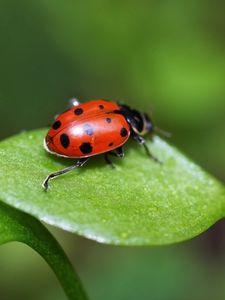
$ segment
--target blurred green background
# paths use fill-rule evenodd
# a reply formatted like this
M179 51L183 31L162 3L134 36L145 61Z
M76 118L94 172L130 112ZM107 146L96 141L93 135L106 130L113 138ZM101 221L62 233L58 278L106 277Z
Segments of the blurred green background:
M68 99L74 96L83 101L96 98L103 98L122 101L151 113L156 124L173 133L172 142L190 157L219 179L225 182L225 21L224 14L225 4L222 0L146 1L88 0L84 1L62 0L0 0L0 129L0 139L22 131L47 126L52 122L53 116L66 108ZM50 228L59 239L74 263L86 287L91 299L157 299L225 299L225 222L221 221L206 233L195 239L178 245L163 247L136 248L114 247L102 245ZM61 300L65 297L54 275L43 260L32 250L21 244L13 243L0 247L0 300L17 299L50 299Z

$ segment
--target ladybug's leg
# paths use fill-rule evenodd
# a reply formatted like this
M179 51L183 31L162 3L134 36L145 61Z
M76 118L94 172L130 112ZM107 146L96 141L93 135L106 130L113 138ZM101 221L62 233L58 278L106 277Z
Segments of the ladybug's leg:
M104 155L106 163L112 167L114 170L115 166L111 160L110 160L108 156L109 154L113 155L113 153L109 152L108 153L104 153L106 154Z
M118 147L116 150L115 148L116 156L121 158L124 157L124 152L122 147Z
M121 147L119 147L114 150L115 152L112 151L105 153L105 159L106 163L110 165L112 168L116 168L115 167L113 163L109 158L108 155L110 155L122 158L124 155L123 148Z
M124 152L122 147L119 147L114 150L110 152L107 153L109 154L116 157L120 157L120 158L124 157Z
M133 133L133 137L135 141L137 141L141 146L142 144L145 150L147 155L156 162L161 164L161 163L150 151L146 144L145 139L141 136L135 133Z
M47 191L49 184L49 180L50 180L61 175L71 171L72 170L79 167L82 167L84 164L89 158L89 157L85 158L82 158L75 163L77 164L68 167L56 172L52 173L49 175L47 177L44 181L42 185L45 190L46 191Z

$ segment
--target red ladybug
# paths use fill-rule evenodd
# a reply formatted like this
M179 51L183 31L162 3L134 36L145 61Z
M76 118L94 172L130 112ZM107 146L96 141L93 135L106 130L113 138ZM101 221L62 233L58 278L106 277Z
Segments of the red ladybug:
M142 136L153 131L153 123L147 114L139 112L126 105L122 105L101 99L98 100L92 100L82 104L75 101L70 109L58 116L44 139L44 148L50 153L60 156L70 158L79 158L79 160L73 165L64 169L48 175L43 184L44 190L48 189L49 180L60 175L68 172L78 167L80 167L92 156L104 153L106 162L113 166L107 154L114 155L118 157L124 157L122 146L126 143L130 136L140 144L144 146L147 155L157 161L157 160L150 152Z

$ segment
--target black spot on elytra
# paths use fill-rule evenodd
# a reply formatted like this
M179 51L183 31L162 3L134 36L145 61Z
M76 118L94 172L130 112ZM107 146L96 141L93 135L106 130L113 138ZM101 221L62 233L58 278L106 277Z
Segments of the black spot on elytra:
M82 108L78 108L74 110L74 114L77 115L81 115L83 113L83 109Z
M112 121L112 119L110 118L106 118L106 122L109 123L113 122Z
M69 138L67 134L64 133L60 135L60 140L61 144L65 149L68 148L68 147L70 143L70 142Z
M100 110L101 109L104 109L104 106L103 105L99 105Z
M113 142L110 142L108 146L110 147L113 146Z
M81 152L84 154L88 154L92 152L93 148L90 143L83 143L83 145L82 143L80 147L79 147Z
M122 138L123 137L127 136L128 132L126 128L122 127L124 128L121 128L120 134Z
M61 124L61 123L58 119L57 122L56 120L52 126L53 129L56 130L60 128Z
M93 135L94 132L92 126L89 124L85 124L83 127L85 133L90 136Z

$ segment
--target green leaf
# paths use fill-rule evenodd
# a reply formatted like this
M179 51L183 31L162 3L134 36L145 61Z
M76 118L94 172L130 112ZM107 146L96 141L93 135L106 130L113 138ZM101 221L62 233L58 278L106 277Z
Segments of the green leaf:
M62 286L69 300L83 300L87 299L81 285L78 277L75 273L72 266L66 256L62 249L54 238L46 228L36 219L5 204L0 201L0 245L12 241L17 241L25 243L38 252L46 261L54 271Z
M114 159L116 170L106 166L102 157L95 157L82 168L78 169L51 181L49 191L45 192L41 185L47 175L66 166L73 164L73 160L56 157L45 152L42 146L42 141L46 133L45 129L31 132L25 132L1 142L0 147L1 164L0 169L0 198L5 202L30 214L47 223L101 242L122 245L150 245L174 243L191 238L199 234L225 215L225 189L219 182L202 170L178 151L158 137L154 138L153 142L149 141L148 144L152 152L164 164L160 165L149 159L141 147L131 142L125 145L125 159Z

